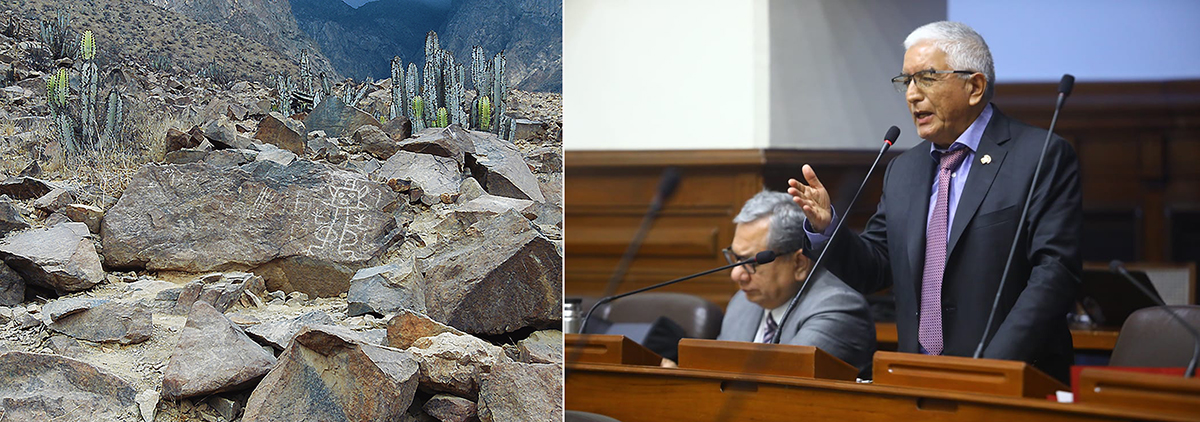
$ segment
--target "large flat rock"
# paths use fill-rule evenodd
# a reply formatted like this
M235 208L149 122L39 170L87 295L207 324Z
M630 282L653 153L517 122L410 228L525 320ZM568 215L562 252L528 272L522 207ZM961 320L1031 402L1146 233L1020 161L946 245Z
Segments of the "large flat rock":
M248 269L264 276L269 290L299 291L315 296L333 296L347 291L351 274L376 257L398 234L391 212L398 202L395 192L358 174L307 161L297 161L285 167L271 162L259 162L237 167L221 168L202 163L146 166L137 173L117 204L107 214L103 222L103 241L107 264L114 267L199 272Z
M169 399L175 399L241 389L251 385L270 370L276 362L276 358L248 337L244 331L206 302L196 302L192 307L175 349L163 373L162 396Z
M104 273L93 241L85 223L66 222L46 229L27 230L11 234L0 241L0 257L29 284L53 290L59 294L84 290L93 286L104 279Z
M85 420L130 421L137 417L138 411L135 399L136 392L128 383L117 377L81 361L55 355L19 352L0 353L0 405L0 413L5 420L20 421Z

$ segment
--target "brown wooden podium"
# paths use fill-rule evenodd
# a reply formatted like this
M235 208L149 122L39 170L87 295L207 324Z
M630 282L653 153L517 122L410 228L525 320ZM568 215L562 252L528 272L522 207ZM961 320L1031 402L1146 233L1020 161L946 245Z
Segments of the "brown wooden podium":
M816 347L693 339L682 339L679 343L679 367L684 368L742 373L747 372L761 374L854 381L859 370Z
M790 374L798 367L812 367L812 374L823 374L821 366L838 366L826 360L818 348L688 340L680 343L680 368L664 368L642 364L597 363L601 360L648 361L645 356L630 355L627 340L619 336L567 336L566 408L610 416L624 422L651 421L792 421L798 419L828 421L978 421L998 420L1027 422L1050 421L1195 421L1200 415L1146 408L1138 409L1093 403L1059 403L1040 398L1027 398L1040 388L1037 373L1016 371L1006 363L985 362L982 378L996 385L1022 384L1021 389L979 392L955 383L912 385L877 383L871 384ZM934 370L947 357L926 357L930 362L913 364L906 356L884 356L881 362L887 367L908 361L909 378L924 381L928 378L912 376L914 370L927 375L942 374L952 378L963 371L952 358L938 372ZM571 358L572 345L580 342L608 344L602 348L588 346L583 350L605 350L608 356L590 362ZM782 362L793 358L799 362L788 366ZM813 363L800 362L810 355Z
M1189 417L1200 420L1200 378L1186 378L1176 375L1171 375L1113 371L1100 368L1086 368L1079 374L1077 402L1124 408L1149 410Z
M654 352L635 342L621 335L591 334L584 335L574 334L565 334L565 354L568 360L578 362L657 366L661 364L662 358Z
M1059 390L1069 390L1069 387L1024 362L949 356L932 356L917 354L878 351L874 356L873 375L875 384L926 388L1043 399Z

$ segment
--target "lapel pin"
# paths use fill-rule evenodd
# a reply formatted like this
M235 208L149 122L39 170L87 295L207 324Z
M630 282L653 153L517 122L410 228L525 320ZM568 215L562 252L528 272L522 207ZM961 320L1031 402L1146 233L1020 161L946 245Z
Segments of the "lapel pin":
M992 160L991 156L986 154L981 157L980 162L984 165L990 164Z

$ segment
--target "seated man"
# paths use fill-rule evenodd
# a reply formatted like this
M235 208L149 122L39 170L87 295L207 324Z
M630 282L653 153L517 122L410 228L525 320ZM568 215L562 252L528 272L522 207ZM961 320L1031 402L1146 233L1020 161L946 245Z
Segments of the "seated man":
M765 250L774 250L778 256L772 263L734 267L730 278L740 287L727 306L718 340L754 342L768 342L778 335L780 344L815 346L858 368L865 376L876 348L876 333L867 302L863 296L823 269L819 271L783 328L777 325L792 298L796 295L812 267L812 262L801 252L805 241L803 212L787 193L763 191L751 198L732 221L737 224L732 246L723 251L728 261L734 263Z

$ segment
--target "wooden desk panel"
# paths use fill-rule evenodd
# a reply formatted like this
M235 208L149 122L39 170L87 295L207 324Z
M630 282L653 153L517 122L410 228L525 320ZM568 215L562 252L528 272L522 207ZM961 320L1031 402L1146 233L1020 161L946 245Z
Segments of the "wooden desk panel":
M965 393L788 377L723 373L697 370L572 363L567 365L569 373L566 383L566 409L603 414L625 422L650 421L793 421L798 419L824 421L1015 421L1026 422L1049 421L1125 421L1132 420L1183 421L1192 419L1085 404L1061 404L1044 400L1016 398Z
M1095 330L1076 330L1071 330L1075 350L1088 350L1111 351L1115 345L1119 331L1099 329ZM896 324L892 322L876 322L877 340L881 350L895 350L898 340Z

